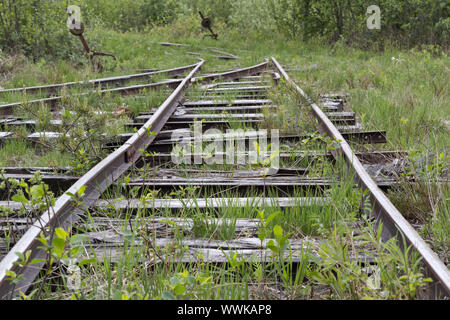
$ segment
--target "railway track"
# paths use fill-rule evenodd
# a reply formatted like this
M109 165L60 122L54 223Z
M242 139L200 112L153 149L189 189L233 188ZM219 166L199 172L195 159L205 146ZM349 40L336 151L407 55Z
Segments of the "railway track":
M135 94L144 89L153 89L167 86L175 88L182 81L178 79L172 79L156 82L152 82L152 78L164 75L176 77L182 75L188 70L192 69L195 65L189 65L181 67L163 70L148 71L124 76L119 76L87 80L88 81L70 82L50 85L26 87L0 90L0 96L19 94L33 94L43 96L41 98L18 102L0 104L0 115L5 116L11 116L14 110L26 105L30 106L48 105L52 108L56 108L65 102L70 97L77 97L75 98L86 97L95 94L105 95L106 94L119 93L123 95L131 94ZM91 89L91 91L78 93L74 93L66 92L71 89ZM147 82L144 84L139 84L123 87L127 82L143 82Z
M62 168L58 171L48 168L4 168L2 175L5 180L32 181L37 170L41 172L43 181L57 197L53 205L40 210L34 205L21 203L4 196L0 205L11 213L0 220L2 233L7 234L0 247L0 298L11 298L39 285L35 280L43 268L48 267L48 253L42 248L41 231L51 242L58 227L82 230L78 226L90 224L88 231L83 232L84 257L117 262L130 240L127 234L143 215L150 217L142 224L132 241L137 247L149 242L155 254L142 259L147 266L168 262L190 264L200 260L210 264L232 264L236 257L248 264L255 260L266 263L281 257L273 247L275 239L257 237L267 217L254 218L254 210L277 210L286 215L298 209L306 213L330 206L330 192L341 184L336 164L343 158L355 182L354 189L367 190L361 201L368 203L373 219L383 225L382 239L386 241L394 237L405 248L409 245L420 254L427 274L434 280L423 297L450 297L450 274L445 265L391 203L383 191L398 183L395 178L370 176L367 167L405 157L405 151L353 152L349 143L369 144L386 143L386 133L382 131L364 131L355 114L346 109L346 95L333 94L320 96L320 106L314 103L291 79L274 57L255 66L219 73L199 75L203 60L194 65L170 70L156 71L128 76L38 87L11 89L7 92L45 92L49 97L62 88L112 85L116 87L100 91L136 94L143 88L173 87L173 91L160 107L141 113L124 126L131 132L118 135L103 146L112 152L81 177L69 174L70 169ZM298 99L308 101L303 107L317 119L318 130L278 134L269 118L286 107L275 102L268 96L282 86ZM305 260L319 261L318 248L325 238L289 236L289 250L282 253L291 263L300 264ZM37 121L11 117L11 110L23 103L0 105L4 118L0 124L4 128L27 126L33 130ZM198 238L199 220L185 212L196 212L215 212L218 217L207 216L200 224L208 231L233 229L227 239L214 233ZM161 82L123 87L124 82L134 79L146 79L155 74L181 75L188 71L184 78L165 80ZM229 217L223 214L224 208L253 209L253 217ZM28 101L35 104L49 103L54 109L63 99L61 95ZM357 252L353 258L365 264L375 263L372 256ZM223 150L223 145L242 146L241 154ZM39 212L40 216L28 217L19 216L18 212ZM4 131L0 139L14 139L12 132ZM308 141L315 147L325 144L325 149L307 149ZM101 214L109 210L118 214L118 218ZM310 256L305 256L305 248L313 248ZM272 160L276 157L281 164L273 165ZM35 135L40 139L44 133L36 131ZM63 124L54 120L55 128ZM11 280L12 271L16 281Z

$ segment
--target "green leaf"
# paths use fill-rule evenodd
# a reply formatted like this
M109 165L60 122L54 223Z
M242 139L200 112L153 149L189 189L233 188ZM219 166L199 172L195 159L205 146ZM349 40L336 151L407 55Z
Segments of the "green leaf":
M281 239L283 235L283 229L280 227L282 226L276 225L273 230L274 232L274 234L277 239Z
M28 185L25 181L21 180L19 184L19 186L23 188L27 188L28 186Z
M175 222L172 220L168 220L164 219L160 221L162 222L160 223L166 223L172 226L175 226Z
M264 211L262 210L263 211L257 210L258 217L262 222L264 219Z
M75 257L79 254L81 247L79 246L72 248L70 254L71 252L71 256L74 257Z
M56 228L55 231L56 236L61 239L65 241L67 238L68 237L68 233L62 228Z
M74 235L70 237L70 244L74 244L81 243L88 238L86 237L88 236L81 234L77 234L79 235Z
M175 286L174 291L176 295L182 295L186 290L186 289L183 285L179 284Z
M58 258L62 258L62 256L65 246L65 242L63 239L55 237L52 241L53 248L53 252Z
M31 187L30 193L33 199L43 198L45 195L45 193L43 185L35 185Z
M93 263L96 263L97 261L97 259L95 258L91 258L89 259L85 259L78 263L78 266L81 267L81 266Z
M23 300L29 300L29 297L26 295L21 291L19 293L20 295Z
M22 194L16 194L11 197L11 200L17 202L24 204L28 204L29 202L29 200Z
M80 198L84 195L84 191L85 191L87 187L86 186L82 186L82 188L81 186L77 193L79 198Z
M70 192L66 192L66 195L70 196L71 198L75 198L76 200L76 198L75 194L74 194Z
M47 261L44 259L33 259L29 264L31 265L40 263L45 262Z
M45 246L47 246L47 240L44 235L42 231L39 238L36 239L43 244Z
M280 214L280 211L279 211L272 213L268 218L267 216L266 220L265 224L266 226L274 219Z
M25 255L24 257L23 253L19 252L15 252L15 254L21 259L19 260L23 260L21 261L25 260Z
M6 270L5 271L5 275L11 278L16 278L16 273L14 271Z
M284 252L287 248L289 244L288 238L289 237L285 236L280 239L282 240L279 240L280 253Z
M188 270L184 270L182 273L178 273L179 276L183 278L187 278L189 275L189 274Z
M261 154L260 153L260 148L258 142L254 141L253 144L255 148L257 155Z
M279 253L279 249L276 245L275 247L275 244L273 240L271 240L267 243L267 247L272 251L273 251L273 252L278 254Z
M260 241L264 241L265 237L265 234L261 232L259 234L258 232L258 237Z

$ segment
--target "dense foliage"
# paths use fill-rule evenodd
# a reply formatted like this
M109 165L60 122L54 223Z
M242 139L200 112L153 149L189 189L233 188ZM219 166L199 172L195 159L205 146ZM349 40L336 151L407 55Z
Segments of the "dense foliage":
M66 56L70 54L70 38L67 37L68 29L64 28L67 18L65 11L65 1L53 0L2 0L0 3L0 48L4 51L18 51L30 56L36 57L44 55L61 55Z
M242 34L257 36L267 32L301 40L318 39L329 41L341 40L348 44L364 47L383 47L386 42L406 47L411 47L422 44L439 45L448 49L450 29L450 7L447 0L325 0L225 0L219 1L197 0L52 0L0 0L0 46L3 51L21 51L29 56L38 57L48 55L73 56L74 38L69 36L66 24L67 19L66 8L69 4L81 6L83 20L89 26L100 25L122 31L146 31L160 25L193 21L192 17L197 16L199 10L213 19L214 23L223 25ZM368 7L374 4L381 8L381 30L369 30L366 25Z

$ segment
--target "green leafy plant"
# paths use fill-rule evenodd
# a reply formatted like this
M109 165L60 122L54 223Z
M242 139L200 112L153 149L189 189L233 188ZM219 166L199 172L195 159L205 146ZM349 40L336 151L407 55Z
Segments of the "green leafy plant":
M49 190L49 186L43 183L42 182L42 178L40 171L36 171L28 183L22 179L21 182L13 178L5 179L4 171L0 175L1 182L0 185L0 190L7 189L8 193L12 195L11 200L21 204L19 214L24 215L36 215L49 207L54 205L54 194Z
M211 277L206 277L201 274L192 275L186 270L182 271L184 272L180 272L166 281L166 285L169 290L164 291L160 298L166 300L188 299L190 298L194 299L204 291L208 286L211 282Z
M263 248L263 244L265 239L266 239L271 235L272 231L269 227L268 229L269 224L280 214L279 210L271 214L267 217L265 217L265 215L264 210L257 210L257 216L260 221L259 227L259 231L257 235L261 243L261 248Z

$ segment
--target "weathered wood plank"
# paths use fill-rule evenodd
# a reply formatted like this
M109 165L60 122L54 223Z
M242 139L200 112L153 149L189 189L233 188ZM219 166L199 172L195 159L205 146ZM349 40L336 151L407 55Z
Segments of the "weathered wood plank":
M272 102L271 100L265 99L235 99L237 100L225 101L206 100L190 101L184 101L183 106L187 107L208 106L224 106L229 105L233 106L240 105L252 105L271 104Z
M0 121L0 129L5 129L6 127L10 128L17 127L26 127L26 128L34 131L38 123L38 121L34 120L20 120L10 119L10 121ZM51 119L53 120L50 120L49 124L54 127L58 127L62 126L62 120L55 119ZM3 119L6 120L8 119Z
M255 139L260 136L265 136L263 129L258 131L245 131L241 133L227 133L220 135L202 135L202 141L210 141L221 142L224 144L228 141L244 141L246 146L251 146L252 139ZM361 144L369 144L386 143L386 131L351 131L342 133L346 140ZM175 139L157 139L149 148L149 150L160 152L169 152L173 146L181 142L186 143L194 141L194 136L190 135L179 136ZM300 142L305 139L310 138L308 135L283 135L278 137L281 144ZM269 140L271 135L266 135ZM233 116L233 114L229 114L228 117Z
M323 179L312 179L297 177L235 178L228 178L216 176L212 177L192 178L187 178L171 176L161 178L150 178L136 179L127 184L127 188L142 187L136 191L143 194L149 190L159 190L159 194L163 195L172 193L180 190L180 187L195 187L195 194L199 197L206 197L207 194L215 193L219 195L223 193L231 193L242 197L248 196L250 192L258 192L268 196L270 192L275 190L282 196L291 194L296 191L301 196L308 196L312 193L316 196L322 195L325 190L331 188L334 184L331 180Z
M271 86L245 86L243 87L236 87L216 88L212 88L208 89L208 92L220 93L221 92L235 92L233 91L240 92L254 92L265 91L271 88Z
M179 249L169 254L159 253L159 256L171 263L191 264L192 263L205 263L219 264L228 263L233 260L234 255L237 254L237 261L244 261L244 263L264 262L267 263L279 260L278 259L273 252L267 249L231 249L195 248L187 247L183 251ZM88 249L88 256L90 257L94 256L92 249L95 253L95 256L101 261L105 259L113 263L117 263L123 255L123 248L105 247L96 246ZM292 259L287 260L289 257L287 252L285 253L285 262L289 261L293 263L300 263L302 259L300 250L295 250L292 255ZM150 265L155 265L162 262L158 256L154 255L150 261L145 261ZM144 262L146 258L140 258ZM306 259L310 258L308 255Z
M250 113L255 112L255 110L261 111L261 109L279 108L279 105L251 105L249 106L213 107L199 107L193 108L187 107L180 107L175 111L174 116L178 116L188 114L196 114L201 116L203 112L207 113L209 112L213 112L226 113L224 112ZM156 111L151 109L151 111L139 113L139 116L144 115L151 115Z
M227 82L218 82L214 84L215 86L220 87L234 87L244 85L253 85L268 84L268 82L262 81L229 81Z
M230 119L237 120L235 119L256 120L260 120L264 119L264 114L260 113L245 113L241 114L195 114L173 115L170 117L170 121L174 122L175 121L183 121L199 119L199 120L204 119L218 119L216 120L225 119ZM151 115L139 115L133 121L138 123L145 121L151 118Z
M97 230L86 234L86 237L92 240L108 242L123 242L123 234L120 230L129 230L131 225L140 230L144 230L148 233L152 233L152 236L166 237L175 233L173 232L182 232L185 234L192 232L195 224L200 223L214 229L232 228L237 236L246 235L256 235L261 222L257 219L208 218L197 222L189 218L163 217L133 219L126 220L100 217L94 215L87 219L81 216L76 225L82 229ZM32 224L33 220L24 218L10 218L0 217L0 232L12 232L19 233L24 231Z
M172 263L192 263L201 261L211 263L226 263L233 259L236 252L238 261L252 262L263 261L270 262L277 258L275 254L267 248L267 243L272 239L265 239L261 246L261 241L257 238L244 238L226 241L207 239L184 239L176 240L172 238L155 238L152 244L155 248L159 247L159 257L167 258ZM123 253L123 245L124 241L115 235L109 239L105 234L100 234L90 238L93 243L86 243L86 248L90 256L93 250L98 257L110 259L113 262L117 261ZM303 257L309 260L310 256L302 256L302 254L308 247L313 255L316 251L320 242L312 239L290 239L289 241L292 252L292 262L300 262ZM160 259L155 254L150 263L161 263ZM167 256L164 251L167 248L172 248ZM143 241L136 241L135 245L141 246ZM285 254L285 258L288 258L289 250Z
M203 130L207 130L211 128L222 129L228 129L233 126L238 127L243 127L243 126L252 128L256 129L257 125L262 123L264 121L260 120L246 119L236 120L232 121L224 120L207 120L202 122L202 126ZM189 119L184 121L169 121L164 125L164 130L174 130L184 128L188 128L195 123L195 119ZM130 123L124 124L128 128L140 128L145 122L139 122L137 123Z
M347 134L355 132L356 133L361 132L359 131L363 128L361 124L359 123L351 125L346 125L348 124L342 125L338 125L337 126L336 121L332 121L335 125L338 130L343 134ZM380 141L378 140L372 140L375 141ZM375 139L374 137L373 139Z
M200 209L208 208L235 207L245 207L249 206L256 207L281 207L279 208L298 207L323 206L329 204L329 198L311 197L273 198L247 197L245 198L226 198L188 199L151 199L144 201L137 199L133 199L123 200L119 199L111 200L99 200L97 203L96 208L106 208L111 207L122 210L142 208L169 209L197 208Z
M118 211L124 211L142 209L169 209L173 210L186 209L208 209L226 208L259 207L275 207L279 208L300 207L318 207L328 205L330 200L329 198L313 197L270 198L270 197L263 198L259 197L247 197L245 198L231 198L183 199L146 199L145 201L140 199L121 199L99 200L91 207L94 211L99 210L112 209ZM23 207L22 203L11 201L0 201L0 208L8 208L13 211L18 211ZM10 218L0 217L0 223L6 222L25 223L29 219L19 218ZM29 209L31 207L27 206L25 208Z
M270 241L276 241L273 239L266 239L262 241L258 238L243 238L228 240L204 239L199 238L195 239L186 238L182 239L165 238L161 238L151 239L154 241L154 245L163 248L173 244L177 244L194 248L204 248L217 249L221 248L225 250L248 249L265 249ZM105 230L107 231L85 233L84 234L88 242L102 242L106 244L123 244L125 240L126 234L118 230L115 231L111 230ZM300 239L290 239L289 242L292 250L299 250L303 248L307 245L316 245L320 242L310 239L306 240ZM138 244L143 242L138 240Z
M245 93L238 93L238 92L232 95L234 99L239 100L267 100L268 96L266 92L257 92L253 93L249 92ZM218 101L223 100L224 96L220 94L214 94L206 92L202 93L194 94L189 94L189 101L206 100L211 100Z
M154 254L150 257L141 258L149 264L157 264L162 262L160 258L170 261L170 263L196 263L200 262L215 263L228 263L233 260L235 253L238 261L242 261L246 263L259 262L279 262L279 257L273 252L267 248L267 244L271 239L266 239L262 244L258 238L243 238L235 240L225 241L202 239L185 239L176 241L173 239L155 239L152 245L160 248L158 255ZM310 238L304 239L289 239L290 250L286 250L284 257L285 262L299 263L306 259L312 263L319 262L321 259L317 252L322 241ZM106 258L112 262L117 262L123 254L123 248L120 247L120 243L102 243L92 245L87 247L88 254L91 255L93 250L100 259ZM360 261L366 263L373 263L373 257L363 254L357 253L355 257L351 256L350 259ZM171 248L169 253L164 252L166 248Z

